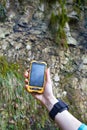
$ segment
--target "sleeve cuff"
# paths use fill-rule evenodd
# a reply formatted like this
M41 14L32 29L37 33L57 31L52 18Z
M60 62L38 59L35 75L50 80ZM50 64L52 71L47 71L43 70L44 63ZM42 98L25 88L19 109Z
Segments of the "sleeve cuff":
M84 124L82 124L79 128L78 130L87 130L87 126Z

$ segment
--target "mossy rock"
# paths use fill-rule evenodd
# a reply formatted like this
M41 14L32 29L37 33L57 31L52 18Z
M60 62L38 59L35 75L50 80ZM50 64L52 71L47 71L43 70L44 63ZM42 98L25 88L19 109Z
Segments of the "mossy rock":
M4 22L6 18L6 11L5 7L1 4L0 5L0 22Z

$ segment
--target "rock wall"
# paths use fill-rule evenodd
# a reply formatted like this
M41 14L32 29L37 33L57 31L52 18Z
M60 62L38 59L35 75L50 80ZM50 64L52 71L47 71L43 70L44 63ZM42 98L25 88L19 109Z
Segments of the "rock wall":
M14 15L4 23L0 23L0 56L6 56L9 62L13 61L14 62L21 62L22 64L25 68L29 68L30 62L30 61L34 59L37 60L41 60L46 61L51 71L51 75L53 83L53 89L54 93L57 98L61 98L67 101L67 102L70 106L70 111L77 117L81 120L87 123L87 72L87 48L84 48L81 44L79 47L79 43L78 45L71 46L71 44L67 49L60 46L56 45L54 39L49 31L48 26L48 22L44 19L42 18L42 14L40 9L38 13L38 9L34 8L34 6L29 6L27 11L31 13L30 14L25 12L25 14L20 16L19 18L14 16ZM72 32L71 32L75 38L76 38L79 33L77 34L78 31L72 30ZM31 15L32 14L32 15L28 21L24 21L24 19L28 19L26 18ZM75 39L79 42L81 39ZM82 37L84 42L84 37L81 36ZM32 8L32 12L31 11Z

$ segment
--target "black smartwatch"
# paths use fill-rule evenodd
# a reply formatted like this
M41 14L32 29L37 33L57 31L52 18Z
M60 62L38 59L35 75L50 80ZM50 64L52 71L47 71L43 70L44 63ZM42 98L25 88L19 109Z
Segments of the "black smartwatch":
M55 103L51 111L49 112L49 116L54 120L57 113L61 113L62 111L67 110L69 109L68 105L61 100L59 98L58 101L56 104Z

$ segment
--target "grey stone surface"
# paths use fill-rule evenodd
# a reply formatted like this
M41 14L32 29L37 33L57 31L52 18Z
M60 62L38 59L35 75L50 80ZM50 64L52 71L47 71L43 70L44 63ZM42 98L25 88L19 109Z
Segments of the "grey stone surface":
M51 72L51 77L53 81L53 87L54 93L59 99L59 97L64 98L68 97L70 101L74 100L74 102L80 104L80 110L84 110L84 113L86 113L87 109L87 59L87 51L86 47L84 48L81 43L80 47L78 43L80 42L84 43L84 40L86 43L86 35L87 37L86 31L86 29L84 33L81 33L81 35L78 39L80 29L84 29L82 25L79 26L82 27L78 29L78 34L76 30L71 31L69 24L67 24L66 29L65 27L67 38L67 40L69 45L68 49L66 49L55 44L54 38L53 38L48 29L48 22L44 21L42 16L43 8L34 12L34 8L32 7L33 8L31 14L33 14L29 17L29 21L27 21L28 25L28 29L21 27L19 28L23 31L16 30L16 32L13 31L13 30L14 25L18 25L14 20L13 22L12 18L4 23L0 23L0 56L6 56L9 62L11 61L15 62L20 60L21 59L23 63L23 65L27 67L27 69L30 65L30 61L34 59L37 60L41 60L46 61ZM28 13L22 16L22 17L19 21L19 23L22 18L22 24L24 19L26 21ZM74 35L72 36L72 31ZM83 104L84 101L86 105ZM75 39L73 36L76 36ZM72 2L71 0L70 3Z

